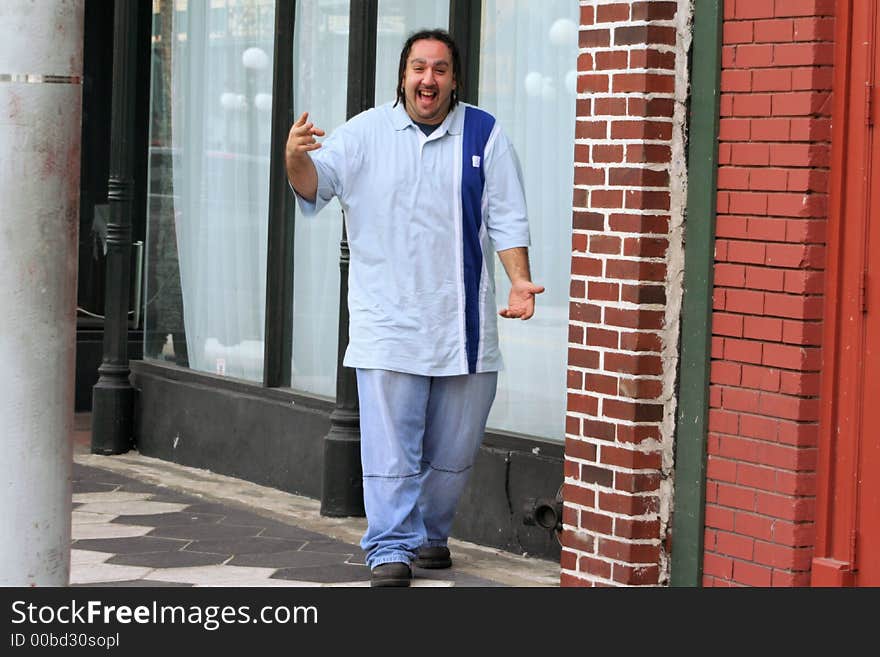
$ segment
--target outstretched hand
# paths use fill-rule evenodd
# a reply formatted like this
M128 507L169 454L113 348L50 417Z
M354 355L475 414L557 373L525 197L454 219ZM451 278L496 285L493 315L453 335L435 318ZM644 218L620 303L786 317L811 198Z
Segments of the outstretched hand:
M321 144L316 141L315 136L321 137L325 135L324 131L308 121L308 112L304 112L297 120L290 129L286 146L286 155L288 159L299 157L310 151L316 150L320 148Z
M509 295L508 307L498 311L501 317L512 319L517 318L524 320L528 320L533 316L535 308L535 295L544 292L545 288L526 280L518 280L512 284Z

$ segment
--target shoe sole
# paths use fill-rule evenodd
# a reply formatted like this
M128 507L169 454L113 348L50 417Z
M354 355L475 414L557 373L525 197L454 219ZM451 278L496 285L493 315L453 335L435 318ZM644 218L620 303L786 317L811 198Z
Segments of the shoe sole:
M451 567L452 563L451 559L441 560L424 560L416 559L413 563L414 566L424 569L446 569Z
M407 578L394 579L388 578L387 579L375 580L371 580L370 587L409 587L411 583L411 579Z

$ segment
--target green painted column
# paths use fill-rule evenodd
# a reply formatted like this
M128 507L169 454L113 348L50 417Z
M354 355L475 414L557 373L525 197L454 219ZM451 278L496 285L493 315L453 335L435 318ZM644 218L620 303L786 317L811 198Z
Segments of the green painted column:
M721 51L723 0L695 0L692 49L690 110L688 140L688 192L685 231L685 266L681 332L680 378L675 456L675 487L670 580L671 586L700 587L702 579L705 509L706 445L708 427L714 252L716 213Z

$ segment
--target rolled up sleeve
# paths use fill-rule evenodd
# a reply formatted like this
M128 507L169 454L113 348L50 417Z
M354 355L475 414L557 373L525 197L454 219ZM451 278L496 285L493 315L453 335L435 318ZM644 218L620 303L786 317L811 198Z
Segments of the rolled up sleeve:
M316 168L318 183L315 201L310 201L301 196L292 186L300 210L304 216L312 216L320 212L333 197L337 196L340 200L344 197L347 161L346 154L346 141L342 130L339 129L323 142L321 148L309 154Z
M521 170L518 159L512 145L503 133L499 133L492 147L487 154L485 167L487 200L488 204L486 221L488 234L495 250L500 251L511 248L531 246L526 202Z

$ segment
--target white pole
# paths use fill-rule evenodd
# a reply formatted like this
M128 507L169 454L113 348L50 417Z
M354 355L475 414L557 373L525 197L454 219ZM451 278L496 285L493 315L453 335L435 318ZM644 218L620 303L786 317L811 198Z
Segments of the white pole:
M0 4L0 365L0 424L2 428L0 472L0 586L67 586L70 572L72 427L75 362L75 321L80 163L81 91L83 41L83 0L3 0Z

